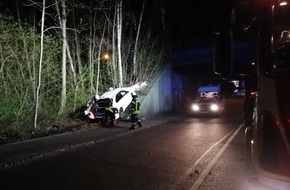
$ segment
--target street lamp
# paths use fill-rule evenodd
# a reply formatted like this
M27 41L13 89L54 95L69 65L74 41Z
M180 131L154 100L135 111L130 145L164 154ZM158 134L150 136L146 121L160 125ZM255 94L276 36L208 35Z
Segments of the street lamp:
M278 2L280 6L284 6L288 4L287 0L279 0Z
M103 54L103 59L107 61L108 59L109 61L110 57L108 53L104 53L106 54Z

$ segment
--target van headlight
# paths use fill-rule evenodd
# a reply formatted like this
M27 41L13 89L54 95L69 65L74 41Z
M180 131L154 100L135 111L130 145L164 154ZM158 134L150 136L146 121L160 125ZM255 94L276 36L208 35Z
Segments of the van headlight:
M212 104L210 107L211 110L213 111L217 111L219 108L217 104Z
M199 107L197 104L192 104L192 110L195 111L199 111L200 108Z

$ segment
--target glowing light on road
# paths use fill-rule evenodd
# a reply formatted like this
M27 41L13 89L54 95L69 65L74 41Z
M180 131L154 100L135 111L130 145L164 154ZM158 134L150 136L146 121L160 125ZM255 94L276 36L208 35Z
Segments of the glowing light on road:
M193 110L195 111L199 111L199 106L197 104L193 104L192 107Z
M279 3L280 6L284 6L288 4L288 2L284 0L281 0Z
M212 111L217 111L218 109L218 105L216 104L212 104L210 108Z

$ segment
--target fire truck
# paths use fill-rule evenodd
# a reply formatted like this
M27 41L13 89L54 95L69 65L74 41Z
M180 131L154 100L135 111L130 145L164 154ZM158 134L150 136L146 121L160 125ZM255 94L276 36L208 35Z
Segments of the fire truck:
M224 4L216 12L216 25L214 29L215 46L214 57L214 72L224 79L232 79L237 76L246 80L250 78L256 87L255 106L253 112L252 122L245 127L245 147L246 165L248 173L245 182L245 189L249 190L252 189L277 189L290 190L290 35L290 6L288 0L226 0L222 2L215 2ZM244 30L249 31L253 34L255 43L254 63L248 63L254 65L249 73L235 73L233 69L235 66L233 48L233 36L235 35L232 30L239 15L238 10L248 10L253 14L252 20L245 25Z

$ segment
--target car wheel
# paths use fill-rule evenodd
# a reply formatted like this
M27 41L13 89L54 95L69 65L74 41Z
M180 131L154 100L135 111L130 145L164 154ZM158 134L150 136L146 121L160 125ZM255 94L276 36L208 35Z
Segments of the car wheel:
M130 118L129 111L127 110L123 110L123 108L120 108L119 113L120 119L125 120L130 120Z
M100 125L102 126L106 126L107 124L107 119L103 118L100 120Z
M249 176L255 173L254 171L254 167L252 159L252 155L251 142L252 138L253 128L252 126L247 126L245 132L245 137L244 141L245 145L245 160L246 174Z
M122 107L121 107L119 111L119 115L120 119L124 120L124 111Z

